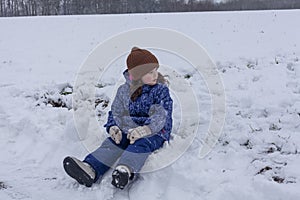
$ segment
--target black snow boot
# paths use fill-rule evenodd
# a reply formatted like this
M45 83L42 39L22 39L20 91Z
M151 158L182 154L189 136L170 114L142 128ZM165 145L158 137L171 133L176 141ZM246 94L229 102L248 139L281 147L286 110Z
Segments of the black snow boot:
M76 158L72 157L66 157L63 162L63 166L66 172L69 176L73 178L80 184L84 185L88 187L91 187L94 182L95 178L95 172L93 168L87 163L81 161Z
M113 170L112 177L112 185L113 185L117 188L124 189L129 182L130 181L133 179L134 175L127 166L123 165L118 165L114 171Z

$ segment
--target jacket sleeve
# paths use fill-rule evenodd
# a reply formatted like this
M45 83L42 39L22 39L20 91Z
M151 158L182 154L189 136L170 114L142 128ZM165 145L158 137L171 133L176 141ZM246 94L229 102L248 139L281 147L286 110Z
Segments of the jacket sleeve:
M109 132L110 127L113 126L118 126L120 129L122 126L122 116L125 110L124 106L122 102L121 96L122 92L121 93L122 88L120 87L119 87L116 95L111 106L111 110L108 113L108 118L107 123L103 126L105 127L107 132Z
M149 118L146 120L145 125L146 125L150 128L152 133L157 133L163 129L167 128L170 132L172 128L172 115L173 101L170 96L168 87L163 87L162 91L161 93L157 95L158 104L154 104L150 109L149 114Z

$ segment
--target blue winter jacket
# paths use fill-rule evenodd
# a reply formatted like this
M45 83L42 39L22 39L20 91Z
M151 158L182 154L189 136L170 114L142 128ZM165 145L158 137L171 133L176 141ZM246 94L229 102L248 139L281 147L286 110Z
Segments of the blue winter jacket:
M164 138L165 140L169 141L172 128L172 117L173 101L170 96L168 88L166 84L158 83L152 86L150 85L142 85L142 93L135 101L131 101L129 94L130 92L130 82L128 70L125 70L123 74L126 80L126 82L118 88L116 96L111 106L111 111L108 112L108 122L104 125L108 133L110 127L115 125L119 127L126 135L129 129L139 126L147 125L151 130L152 134L157 134Z

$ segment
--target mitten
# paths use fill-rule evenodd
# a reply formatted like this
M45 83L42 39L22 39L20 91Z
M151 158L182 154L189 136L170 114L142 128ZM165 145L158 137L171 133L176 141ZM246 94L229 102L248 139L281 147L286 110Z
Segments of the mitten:
M144 137L152 134L151 129L147 126L139 126L133 129L129 129L128 131L127 138L128 139L130 140L130 144L132 144L137 140Z
M109 133L111 137L115 142L116 144L120 144L120 143L122 139L122 133L118 126L112 126L111 128L110 126Z

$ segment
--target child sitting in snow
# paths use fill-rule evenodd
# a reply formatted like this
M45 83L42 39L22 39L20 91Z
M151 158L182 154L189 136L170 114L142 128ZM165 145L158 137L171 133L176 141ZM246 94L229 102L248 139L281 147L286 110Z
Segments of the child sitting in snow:
M157 70L159 66L158 60L152 53L147 50L134 47L131 51L127 58L127 69L123 72L126 82L119 87L115 98L111 106L111 110L108 114L108 122L104 125L110 136L102 143L100 147L90 154L82 161L72 157L66 157L63 162L64 169L68 175L87 187L91 187L93 183L100 181L102 177L119 158L119 160L112 174L112 183L115 187L123 189L128 183L134 179L135 175L140 171L149 155L154 151L162 147L165 141L169 140L172 127L172 110L173 102L170 96L166 81L162 75Z

